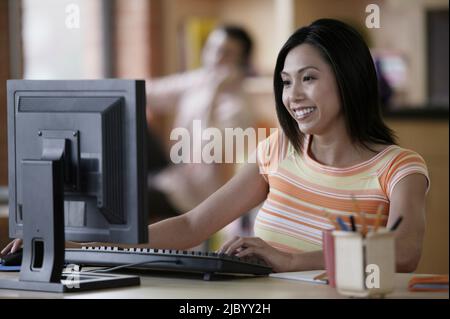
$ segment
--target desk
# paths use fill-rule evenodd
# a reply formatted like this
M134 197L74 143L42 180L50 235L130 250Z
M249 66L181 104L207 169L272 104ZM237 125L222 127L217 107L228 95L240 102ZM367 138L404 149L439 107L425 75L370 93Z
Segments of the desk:
M98 290L89 292L60 294L25 291L0 290L0 298L77 298L100 299L106 298L155 299L300 299L305 298L310 299L320 298L329 299L344 298L335 289L328 286L298 281L267 277L225 279L214 281L203 281L199 275L186 275L175 273L154 273L141 276L141 285L123 288ZM386 296L386 298L430 298L449 299L449 292L407 292L407 284L412 274L396 274L394 292ZM18 273L0 273L0 278L17 278Z

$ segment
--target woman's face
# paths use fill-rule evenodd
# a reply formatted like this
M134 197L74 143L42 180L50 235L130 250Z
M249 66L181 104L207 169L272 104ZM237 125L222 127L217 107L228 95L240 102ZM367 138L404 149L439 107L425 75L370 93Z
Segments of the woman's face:
M282 99L285 106L291 115L297 122L302 133L307 134L321 135L325 133L335 125L342 125L344 120L340 100L339 92L334 73L331 67L321 56L318 50L314 46L304 43L292 49L286 56L284 67L281 73L281 78L283 82L283 92Z

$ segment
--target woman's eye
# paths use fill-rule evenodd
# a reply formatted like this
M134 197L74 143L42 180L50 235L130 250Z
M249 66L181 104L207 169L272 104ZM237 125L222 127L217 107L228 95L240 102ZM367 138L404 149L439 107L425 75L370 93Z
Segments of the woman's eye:
M314 78L312 76L306 75L303 77L303 81L306 82L314 80Z
M282 80L282 82L283 86L287 86L290 85L291 82L288 80Z

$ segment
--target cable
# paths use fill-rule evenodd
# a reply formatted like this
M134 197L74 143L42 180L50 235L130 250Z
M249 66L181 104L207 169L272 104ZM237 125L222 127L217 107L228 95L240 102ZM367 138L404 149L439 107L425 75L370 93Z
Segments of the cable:
M151 261L147 261L135 263L127 264L114 267L107 268L101 269L96 269L92 270L84 271L85 273L89 272L93 272L104 273L114 271L119 269L132 267L145 264L158 263L172 263L179 264L183 263L179 260L174 260L176 261L171 260L167 261L168 260L155 260Z

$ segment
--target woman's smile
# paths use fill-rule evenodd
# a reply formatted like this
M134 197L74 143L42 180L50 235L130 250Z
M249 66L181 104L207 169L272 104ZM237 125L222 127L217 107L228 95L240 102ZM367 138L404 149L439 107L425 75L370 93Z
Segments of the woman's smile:
M317 107L313 106L307 106L305 107L296 107L292 108L292 112L293 112L295 117L297 121L301 121L309 119L315 112L317 109Z

